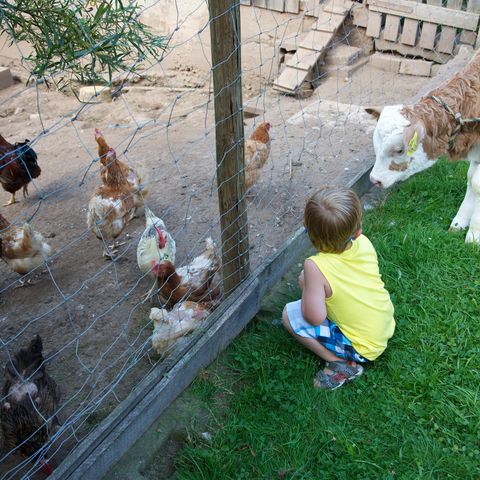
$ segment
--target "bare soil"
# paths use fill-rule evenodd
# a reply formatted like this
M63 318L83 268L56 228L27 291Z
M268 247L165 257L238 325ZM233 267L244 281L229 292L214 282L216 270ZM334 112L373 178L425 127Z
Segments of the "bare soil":
M1 207L2 214L15 224L29 219L33 227L46 236L55 251L46 268L30 275L33 285L19 288L19 276L0 264L0 362L37 333L43 337L49 370L62 389L63 399L59 416L66 425L58 453L52 452L54 466L96 424L120 402L159 359L149 354L149 304L142 303L142 296L150 287L149 279L142 278L136 264L136 245L145 225L143 215L131 222L122 238L125 242L115 263L102 259L102 245L86 227L86 206L100 179L93 129L100 128L125 162L143 162L150 177L150 195L145 201L161 217L176 240L179 266L202 250L205 236L220 241L215 172L213 98L210 91L208 31L197 35L206 18L204 9L179 22L179 37L164 61L146 71L142 80L131 86L113 102L82 105L72 93L21 83L0 91L0 133L10 141L33 140L43 174L30 186L31 197L7 208ZM333 181L345 171L359 171L365 164L365 152L370 146L374 123L358 106L388 104L414 95L425 79L398 76L364 67L345 83L343 71L331 70L310 98L301 99L284 96L272 91L270 84L276 73L276 47L285 32L308 30L309 21L270 12L242 8L244 88L244 101L265 110L263 116L246 120L246 135L263 118L272 123L272 152L248 205L251 268L266 260L299 226L305 198L318 186ZM26 80L19 60L8 50L0 52L0 62ZM20 478L9 470L20 460L15 456L2 459L1 478ZM0 192L0 201L6 201L9 194ZM261 25L261 35L254 34Z

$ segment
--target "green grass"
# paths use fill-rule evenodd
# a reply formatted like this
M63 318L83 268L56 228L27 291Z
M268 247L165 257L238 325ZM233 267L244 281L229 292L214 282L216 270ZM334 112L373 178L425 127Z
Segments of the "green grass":
M480 247L464 244L464 232L448 233L448 226L462 200L465 188L466 166L441 162L432 169L413 178L392 193L385 204L366 216L363 229L378 251L383 277L396 309L397 330L385 354L356 381L334 392L316 391L312 386L312 379L319 366L318 361L271 321L280 317L283 304L300 296L295 281L297 272L292 272L269 299L255 321L193 384L193 391L211 411L213 439L210 443L195 435L177 460L177 479L411 479L480 479L480 274Z

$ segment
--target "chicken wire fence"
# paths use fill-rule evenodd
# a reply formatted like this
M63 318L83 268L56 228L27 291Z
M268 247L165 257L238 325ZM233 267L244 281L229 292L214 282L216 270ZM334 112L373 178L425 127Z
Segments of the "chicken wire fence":
M35 478L57 464L165 358L173 346L221 302L221 288L214 284L215 263L226 250L220 212L226 213L218 196L215 127L229 119L215 119L214 102L231 84L213 86L211 53L210 20L207 1L147 0L139 5L139 18L168 41L160 58L150 58L135 72L120 72L96 87L72 81L60 91L49 77L32 82L29 44L22 42L5 43L0 60L13 73L14 84L0 91L0 132L12 145L25 139L37 155L42 174L29 182L30 197L17 196L20 201L0 210L6 221L0 229L3 260L9 259L16 235L27 235L30 229L43 235L34 245L45 243L41 265L24 274L15 273L19 263L3 263L0 287L0 357L6 367L0 410L3 428L2 479ZM419 19L413 36L411 17L357 2L268 1L232 2L224 15L231 15L241 7L241 30L234 32L241 46L241 64L245 141L245 171L236 170L235 181L248 183L240 199L248 220L239 237L248 239L249 271L266 261L301 225L304 201L317 187L363 168L375 124L363 107L401 102L420 88L426 77L402 75L398 72L429 75L456 52L460 43L474 43L476 28L436 23L432 45L418 46L427 23ZM152 233L161 251L176 242L175 266L186 281L193 271L209 272L199 295L184 297L202 304L185 313L171 313L183 303L177 294L172 302L172 290L157 292L172 276L171 271L149 298L145 297L160 269L159 264L140 270L136 254L150 211L159 218ZM109 198L108 181L116 157L126 165L119 201L87 224L95 194ZM99 221L121 223L118 251L111 250L108 236L94 232ZM19 162L21 145L2 146L1 176ZM139 205L134 218L116 207L129 197ZM467 2L460 2L457 10L468 17L475 15ZM18 258L35 247L16 244ZM265 122L271 127L259 137L250 137ZM212 264L210 237L216 245L217 256ZM43 372L43 366L58 385L58 390ZM374 50L394 51L387 58ZM408 33L414 44L401 41ZM103 250L112 256L105 261Z

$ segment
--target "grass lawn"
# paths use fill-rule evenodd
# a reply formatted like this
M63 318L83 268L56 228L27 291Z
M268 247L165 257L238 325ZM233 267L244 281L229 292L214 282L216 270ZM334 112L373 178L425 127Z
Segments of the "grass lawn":
M464 244L465 232L448 233L448 226L463 198L466 180L466 165L440 162L437 166L411 179L391 194L386 203L364 217L364 231L378 251L383 278L396 308L397 329L386 352L356 381L334 392L317 391L311 385L320 363L272 320L279 319L284 304L299 297L295 271L286 279L266 301L263 310L244 333L193 383L192 390L212 413L211 441L194 434L177 461L177 479L423 479L480 479L480 247Z

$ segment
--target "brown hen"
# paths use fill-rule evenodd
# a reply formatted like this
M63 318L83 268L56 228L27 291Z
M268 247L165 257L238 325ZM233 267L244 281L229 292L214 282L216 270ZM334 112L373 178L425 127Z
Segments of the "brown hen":
M140 208L143 204L143 199L147 197L148 193L147 187L146 185L147 181L145 169L141 162L136 162L135 167L131 167L125 163L117 159L117 162L122 173L130 185L132 190L135 208ZM109 146L106 141L103 135L99 129L95 129L95 139L98 145L98 154L103 167L104 167L101 171L101 176L104 183L108 175L107 162L107 154L109 150Z
M11 225L0 213L0 258L6 262L13 271L20 274L25 274L33 270L44 263L49 256L54 252L41 234L33 230L27 222L20 226Z
M157 275L161 298L167 307L171 307L181 301L186 301L199 302L211 311L220 303L222 295L220 283L220 272L221 262L216 250L216 246L211 238L207 238L205 251L200 255L194 258L191 263L177 270L171 261L164 261L157 266Z
M268 122L264 122L259 125L245 142L245 186L247 190L250 189L257 180L259 175L269 156L270 152L270 140L269 131L272 125Z
M89 228L96 236L96 237L104 242L104 256L111 259L116 250L117 245L116 239L123 231L129 222L133 217L135 208L131 187L124 175L117 159L114 148L110 148L105 156L106 162L106 175L102 176L104 185L99 187L89 202L87 216L87 224ZM110 252L106 249L105 241L108 239L113 239L113 244L110 248Z

